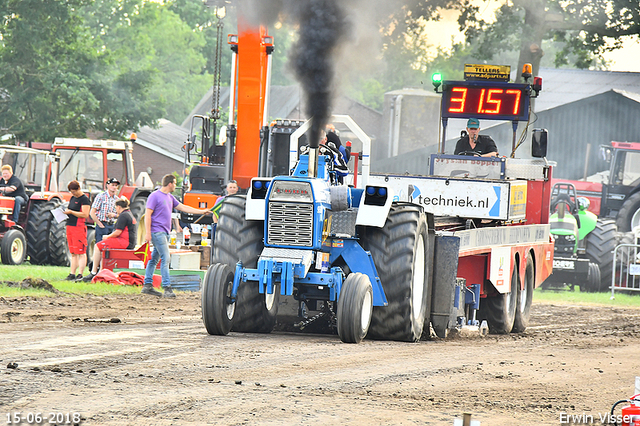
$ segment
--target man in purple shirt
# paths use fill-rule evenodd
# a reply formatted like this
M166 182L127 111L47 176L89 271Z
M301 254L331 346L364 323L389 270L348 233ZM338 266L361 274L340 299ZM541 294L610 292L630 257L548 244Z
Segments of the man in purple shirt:
M173 209L194 214L211 214L211 210L199 209L182 204L171 194L176 188L176 177L169 174L163 177L161 188L151 194L147 200L145 219L145 241L153 243L154 249L150 262L146 265L144 284L141 293L172 298L176 297L171 288L170 282L169 265L170 256L169 249L169 235L171 228L171 214ZM162 286L164 290L164 295L153 288L153 274L159 261L161 261Z

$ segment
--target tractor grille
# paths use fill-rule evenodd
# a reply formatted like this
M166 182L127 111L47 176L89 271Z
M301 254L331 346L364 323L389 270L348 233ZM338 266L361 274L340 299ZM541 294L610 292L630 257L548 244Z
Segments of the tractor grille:
M313 246L313 204L301 204L274 202L270 202L268 214L268 245L300 246L309 247Z

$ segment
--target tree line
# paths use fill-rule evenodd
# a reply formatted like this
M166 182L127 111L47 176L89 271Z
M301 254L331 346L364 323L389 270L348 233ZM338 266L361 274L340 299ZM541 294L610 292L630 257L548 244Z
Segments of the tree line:
M236 32L237 2L190 0L167 0L163 2L143 0L6 0L0 3L0 135L12 133L17 140L51 142L56 137L86 137L88 131L106 138L120 138L142 126L154 126L161 117L180 124L214 82L217 25L221 18L224 25L222 57L219 61L223 85L229 82L231 52L226 46L226 34ZM393 0L375 3L362 0L349 0L354 21L360 19L359 12L364 10L376 36L375 53L353 72L345 68L340 88L349 96L375 109L381 109L385 91L423 84L432 71L442 71L447 78L460 78L463 63L489 62L521 66L526 61L534 64L534 74L542 63L551 66L606 67L601 54L620 47L623 36L637 36L640 32L640 2L623 0L502 0L493 22L481 20L477 4L468 0ZM287 62L287 52L296 39L296 25L277 17L269 29L276 41L273 63L272 84L295 84ZM453 9L459 13L459 28L465 35L464 41L429 54L430 40L424 22L438 20L443 9Z

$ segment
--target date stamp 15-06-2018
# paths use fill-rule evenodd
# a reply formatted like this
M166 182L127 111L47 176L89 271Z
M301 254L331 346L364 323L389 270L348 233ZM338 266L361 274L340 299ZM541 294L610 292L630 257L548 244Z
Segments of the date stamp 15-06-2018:
M78 425L81 423L82 417L80 413L76 412L50 412L16 412L6 413L6 425L48 425Z

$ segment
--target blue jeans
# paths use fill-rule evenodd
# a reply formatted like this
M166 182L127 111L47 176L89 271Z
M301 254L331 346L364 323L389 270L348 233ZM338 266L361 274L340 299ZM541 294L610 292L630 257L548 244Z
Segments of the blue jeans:
M165 232L152 232L151 241L154 247L153 253L151 259L146 266L144 282L145 285L153 285L153 275L157 264L161 259L161 267L160 267L162 279L162 287L169 287L170 283L169 262L170 264L169 239L169 234Z
M110 234L114 231L114 228L115 224L108 225L106 224L105 223L104 228L100 228L100 227L96 225L95 228L95 239L96 243L102 241L103 237Z
M17 223L17 222L19 218L20 211L23 205L26 204L26 200L20 196L16 196L15 198L14 205L13 218L12 220Z

